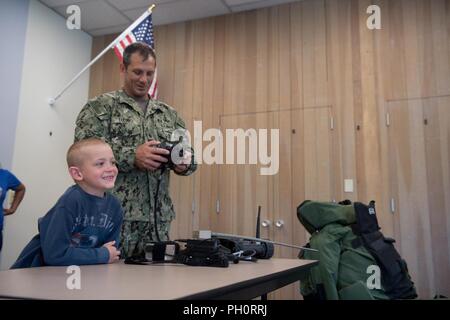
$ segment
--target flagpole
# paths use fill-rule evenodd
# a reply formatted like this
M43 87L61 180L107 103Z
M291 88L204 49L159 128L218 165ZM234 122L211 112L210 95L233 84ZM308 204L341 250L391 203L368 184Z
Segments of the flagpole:
M61 90L61 92L53 98L50 98L48 102L50 106L54 105L57 99L59 99L64 92L91 66L109 50L115 47L118 41L122 36L127 34L131 30L132 30L152 13L153 8L156 6L153 4L136 20L125 30L117 37L99 54L86 66Z

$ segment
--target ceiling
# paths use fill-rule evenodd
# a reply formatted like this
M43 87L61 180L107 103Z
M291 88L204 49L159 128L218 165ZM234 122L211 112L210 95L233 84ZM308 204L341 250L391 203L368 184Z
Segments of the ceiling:
M295 2L301 0L38 0L42 3L64 17L70 16L66 12L68 6L73 5L79 6L81 14L81 29L93 36L118 33L124 30L146 10L152 4L157 5L153 10L153 25L161 25L232 13L277 5L290 2Z

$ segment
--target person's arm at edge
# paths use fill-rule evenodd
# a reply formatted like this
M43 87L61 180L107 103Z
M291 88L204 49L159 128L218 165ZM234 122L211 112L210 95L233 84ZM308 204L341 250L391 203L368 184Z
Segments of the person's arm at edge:
M8 209L4 209L4 215L6 216L11 215L15 213L19 205L23 199L25 194L26 188L24 184L23 186L22 182L19 186L12 190L16 191L15 192L13 200L10 208Z

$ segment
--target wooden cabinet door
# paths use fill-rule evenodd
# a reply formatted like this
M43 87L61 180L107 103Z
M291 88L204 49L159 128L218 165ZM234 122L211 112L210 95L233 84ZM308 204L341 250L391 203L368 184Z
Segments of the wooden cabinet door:
M255 237L256 229L257 208L261 205L261 220L266 220L271 221L273 214L273 195L274 191L273 176L269 175L261 175L261 166L258 159L258 164L249 164L250 151L249 143L246 144L245 161L246 164L237 164L237 147L235 142L234 151L234 163L226 163L219 165L219 177L218 181L219 187L219 201L216 215L211 220L211 226L212 230L219 232L231 233ZM232 116L223 116L221 119L221 131L224 136L224 149L226 144L226 129L233 129L254 130L257 134L260 129L268 129L268 135L271 129L278 128L276 113L257 113L253 114ZM272 238L271 227L261 227L261 237L266 238ZM224 153L224 163L230 153L228 149ZM270 153L270 145L268 149Z
M446 97L393 102L389 103L388 110L390 119L389 132L389 152L391 208L394 215L394 230L397 248L407 263L412 278L416 285L420 298L428 299L433 297L436 293L449 294L449 238L448 233L450 229L449 185L450 181L449 170L449 144L450 140L449 115L450 99Z
M316 108L226 116L221 117L221 129L224 134L226 129L256 129L267 129L270 135L270 129L279 129L279 160L278 173L273 175L261 175L261 165L225 164L219 166L219 211L211 221L211 226L214 231L250 236L255 236L257 207L262 206L261 219L269 221L269 226L261 228L261 237L288 244L304 245L309 237L297 218L296 209L299 204L306 199L330 201L333 199L333 174L331 165L332 157L331 152L330 107ZM300 299L299 284L295 283L269 294L269 299ZM296 258L300 250L275 245L275 257ZM269 143L268 154L272 153L274 149ZM247 149L246 160L249 155Z
M179 176L172 172L171 171L170 184L170 194L176 214L176 218L172 221L169 235L171 239L181 239L192 238L193 231L199 228L194 228L195 224L195 218L194 214L196 214L195 206L193 202L194 199L195 181L198 175L199 169L195 173L189 176ZM185 120L188 125L187 129L190 133L194 133L192 128L193 120L187 116ZM192 145L193 141L191 141Z
M427 167L427 184L429 187L427 191L428 201L431 238L431 246L430 250L433 256L433 265L435 289L431 293L433 296L438 293L446 296L450 296L450 97L443 97L434 99L425 99L424 104L425 150Z
M280 128L282 140L289 141L290 149L290 155L289 166L280 161L280 168L279 179L283 181L277 189L275 204L279 204L276 217L281 217L290 224L290 228L282 229L275 227L274 240L302 246L308 242L310 236L298 220L296 209L304 200L331 201L335 198L334 181L335 174L332 169L333 156L332 151L332 132L330 127L331 111L329 107L317 107L304 109L292 110L287 114L281 113L281 119L289 115L290 123L290 129ZM283 288L279 297L283 299L289 298L300 299L299 283ZM281 248L281 257L294 258L298 256L299 249ZM288 198L283 185L289 184L291 194ZM290 196L291 202L288 207L287 201ZM283 178L289 175L291 179Z

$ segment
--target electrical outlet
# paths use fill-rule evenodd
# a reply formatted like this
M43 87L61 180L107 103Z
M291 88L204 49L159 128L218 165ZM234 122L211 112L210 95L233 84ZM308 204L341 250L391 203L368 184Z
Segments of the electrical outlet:
M344 179L344 192L349 193L353 192L354 190L353 183L353 179Z

